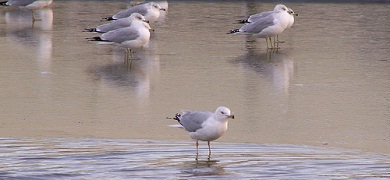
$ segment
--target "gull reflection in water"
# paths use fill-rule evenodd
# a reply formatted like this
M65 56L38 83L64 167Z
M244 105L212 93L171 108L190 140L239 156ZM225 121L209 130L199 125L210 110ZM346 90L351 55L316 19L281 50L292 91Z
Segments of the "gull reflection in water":
M212 160L210 161L200 161L186 162L183 165L181 172L183 172L183 174L187 174L190 176L188 177L206 176L210 176L210 177L214 176L218 176L227 174L223 166L219 162L219 161Z
M131 87L137 97L144 99L149 97L151 86L151 82L158 79L159 73L159 57L155 50L151 48L139 50L134 54L134 58L138 58L135 60L127 61L126 56L126 48L114 47L112 51L109 52L113 54L113 60L109 63L102 66L94 67L90 71L94 77L95 80L98 80L104 83L113 85L119 87Z
M5 13L5 18L7 26L6 29L6 33L7 41L15 46L24 48L24 52L32 53L36 55L36 58L42 73L46 73L49 72L52 55L52 32L51 32L53 25L53 12L51 8L40 9L34 12L41 21L31 21L31 12L25 10L19 9L11 11Z
M258 73L263 77L270 80L272 82L272 86L275 92L277 92L282 95L288 95L288 91L290 84L291 79L294 73L294 61L288 55L288 54L283 52L283 50L272 50L262 51L256 47L256 41L248 40L246 45L247 53L243 55L236 58L235 62L241 65L245 68L250 69Z

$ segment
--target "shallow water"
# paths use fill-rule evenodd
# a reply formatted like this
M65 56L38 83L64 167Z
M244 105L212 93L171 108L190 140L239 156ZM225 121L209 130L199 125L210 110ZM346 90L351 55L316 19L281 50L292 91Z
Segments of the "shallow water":
M238 178L254 178L277 179L283 178L294 179L315 179L378 178L390 178L390 167L388 155L371 154L358 151L348 151L339 149L319 148L304 146L219 143L213 143L213 153L210 161L205 156L201 156L199 161L194 160L194 144L169 141L158 141L90 139L67 139L1 139L0 157L1 167L0 178L35 179L59 178L76 179L108 179L149 178L153 179L160 178L166 179L189 178L221 178L225 179ZM200 153L206 153L208 149L201 149Z
M337 173L332 173L337 166L341 178L359 176L361 174L346 172L361 165L364 170L363 176L375 177L376 163L381 164L390 154L389 51L388 14L389 4L363 3L293 3L285 4L299 14L292 28L284 32L279 38L284 41L278 51L266 51L265 39L255 39L245 36L225 34L230 30L242 26L235 21L257 12L272 9L276 4L255 2L193 2L179 1L169 2L169 9L158 23L150 25L154 28L150 44L134 54L140 59L128 64L124 64L125 50L109 45L99 45L84 39L98 34L82 32L84 28L94 27L103 23L100 19L125 8L127 4L117 1L55 1L51 7L37 11L36 15L43 20L31 24L31 12L1 7L0 20L0 90L0 137L4 138L2 146L10 148L19 143L17 147L28 151L17 150L21 155L12 155L7 159L6 150L1 150L1 164L14 158L22 163L14 166L28 168L31 161L22 161L28 153L45 160L39 168L44 169L46 163L53 163L54 173L60 176L76 174L74 178L103 175L94 169L104 168L90 158L97 154L112 164L118 164L111 173L115 177L122 177L120 171L138 173L140 177L174 172L183 177L193 177L187 174L217 171L210 176L244 177L259 176L283 177L283 173L289 172L310 180L310 174L322 168L324 172L313 176L328 179ZM237 119L230 121L228 132L215 143L215 161L210 169L191 170L195 165L192 159L193 143L184 131L167 127L176 122L165 119L183 109L212 111L222 105L229 107ZM11 163L3 167L12 169L3 177L14 177L35 176L36 170L16 171ZM129 163L133 157L140 161L140 166L132 165L137 168L152 164L148 171L128 169L125 163ZM126 145L113 155L104 153L111 147L128 141L144 149ZM57 143L66 147L67 156L61 154L62 150L51 144ZM313 148L305 145L320 146L324 149L315 149L315 158L309 159ZM83 167L80 174L75 173L78 168L72 170L73 163ZM264 170L262 174L252 172L252 166ZM168 147L170 154L155 148L159 146ZM367 166L356 162L363 159L369 161ZM147 145L134 139L149 139ZM284 155L298 149L301 154ZM73 161L78 158L87 158L87 162ZM163 164L174 164L174 171ZM256 151L242 154L246 149ZM157 157L147 153L156 151ZM82 149L72 149L74 144ZM270 153L272 158L264 158ZM283 169L279 174L275 169ZM337 159L339 154L344 161ZM84 151L89 155L82 157ZM291 160L299 165L290 164ZM273 144L291 144L286 146Z

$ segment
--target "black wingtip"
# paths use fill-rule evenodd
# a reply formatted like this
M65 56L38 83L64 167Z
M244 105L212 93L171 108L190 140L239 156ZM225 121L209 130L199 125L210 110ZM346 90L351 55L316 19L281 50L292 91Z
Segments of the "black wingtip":
M86 28L86 30L85 28L83 32L97 32L96 29L97 28Z
M235 30L231 30L226 34L231 34L239 32L239 29L233 29Z
M117 20L112 17L104 17L106 18L101 18L108 21Z
M2 1L1 3L0 1L0 5L3 6L8 6L6 3L9 1Z
M237 20L239 23L243 24L250 23L247 19L243 20Z
M98 37L86 38L88 41L106 41L104 40L97 36Z
M181 114L177 113L176 112L175 117L165 117L168 119L172 119L176 120L180 123Z
M179 122L180 122L181 114L177 113L176 113L174 118L173 119L178 121Z

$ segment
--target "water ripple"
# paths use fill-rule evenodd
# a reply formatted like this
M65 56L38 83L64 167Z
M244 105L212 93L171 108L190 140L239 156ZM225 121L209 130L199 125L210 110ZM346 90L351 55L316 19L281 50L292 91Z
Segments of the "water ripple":
M284 145L240 144L213 142L212 160L207 161L207 147L203 147L200 151L200 161L194 161L195 149L193 143L141 140L76 139L62 139L0 139L0 179L52 179L56 178L77 179L109 179L148 178L156 179L161 178L167 179L188 178L220 178L224 179L241 178L253 178L276 179L284 178L293 179L326 179L367 178L371 179L382 178L390 178L390 155L367 153L359 151L302 146Z

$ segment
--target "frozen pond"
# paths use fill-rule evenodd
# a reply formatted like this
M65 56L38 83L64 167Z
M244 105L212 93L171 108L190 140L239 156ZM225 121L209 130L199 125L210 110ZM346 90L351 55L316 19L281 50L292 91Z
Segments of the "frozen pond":
M46 176L75 178L110 177L125 178L133 172L141 177L173 177L193 177L198 173L205 176L234 178L245 177L282 177L286 173L301 179L371 177L388 177L389 167L384 162L389 162L390 146L390 63L389 3L285 3L298 14L293 25L278 38L285 41L277 51L267 51L265 40L239 35L226 34L229 30L241 27L236 21L251 14L273 9L276 3L244 2L179 1L169 2L169 9L157 23L151 25L153 29L149 46L137 51L135 56L141 59L132 62L131 67L124 63L125 50L109 45L99 45L84 39L98 34L82 32L86 28L95 27L103 23L102 18L126 8L125 1L55 1L51 7L37 11L36 15L42 20L32 24L30 12L0 6L0 136L2 140L0 152L1 177L32 177L42 178ZM215 149L211 162L196 164L193 159L195 145L184 131L167 127L177 122L165 119L184 109L213 111L220 105L229 107L237 118L230 121L228 130L225 135L212 144ZM54 170L41 177L38 172L47 166ZM102 175L99 170L107 169L111 174ZM360 169L361 164L363 170L361 174L349 170ZM262 173L252 173L252 169L260 169ZM207 147L203 141L202 148Z

